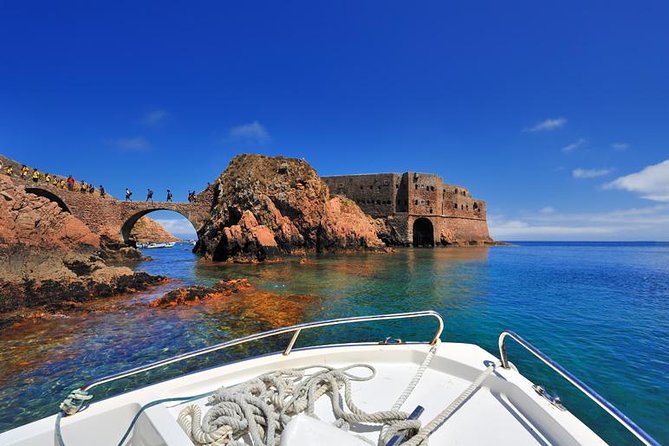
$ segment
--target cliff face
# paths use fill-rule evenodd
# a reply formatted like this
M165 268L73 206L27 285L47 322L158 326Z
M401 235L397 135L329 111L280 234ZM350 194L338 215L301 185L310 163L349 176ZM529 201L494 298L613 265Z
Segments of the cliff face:
M147 216L144 216L137 221L132 229L131 234L136 241L140 243L161 242L176 242L180 240L173 235L157 222L151 219Z
M100 238L94 234L80 221L68 213L63 211L57 204L45 198L28 193L21 187L16 187L9 177L0 174L0 248L18 244L37 249L47 247L56 249L69 250L82 247L95 248L100 248Z
M27 193L23 186L17 186L8 176L0 175L0 312L41 305L49 305L56 309L64 300L85 300L140 288L159 280L143 273L135 274L130 268L107 266L100 256L106 253L103 241L79 220L48 199Z
M338 197L330 198L328 187L318 176L312 167L303 160L259 155L239 155L232 160L228 167L216 181L213 208L210 218L204 225L196 250L214 260L256 261L284 254L299 254L309 250L320 252L343 249L380 248L384 246L376 234L373 220L365 214L352 201Z

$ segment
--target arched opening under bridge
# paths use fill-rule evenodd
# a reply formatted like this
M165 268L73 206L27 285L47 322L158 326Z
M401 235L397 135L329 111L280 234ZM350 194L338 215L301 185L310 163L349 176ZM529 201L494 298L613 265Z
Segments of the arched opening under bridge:
M125 221L121 228L121 236L124 242L129 245L134 246L138 243L164 242L181 240L186 241L198 240L198 238L195 226L186 216L177 211L169 209L150 209L137 212ZM156 222L160 227L156 226Z
M430 247L434 246L434 230L432 222L426 218L419 218L414 221L413 227L413 247Z
M28 193L45 198L55 203L65 212L71 213L70 209L60 197L52 192L48 190L39 188L26 187L25 190Z

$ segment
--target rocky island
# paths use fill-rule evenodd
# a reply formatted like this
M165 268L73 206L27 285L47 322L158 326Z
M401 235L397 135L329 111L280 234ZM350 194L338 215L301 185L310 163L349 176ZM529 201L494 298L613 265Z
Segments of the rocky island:
M438 176L417 173L360 175L321 178L305 160L243 153L233 158L223 173L204 190L187 203L124 202L96 193L80 193L56 181L32 181L27 175L19 175L21 164L0 156L3 166L13 166L14 175L3 170L0 182L0 312L39 306L56 309L78 302L143 289L164 280L116 263L142 260L142 254L133 247L137 242L177 240L146 215L154 210L173 210L185 216L197 230L198 241L193 251L212 261L252 263L310 254L349 251L382 251L392 246L476 245L493 243L488 233L485 202L473 198L464 187L444 184Z

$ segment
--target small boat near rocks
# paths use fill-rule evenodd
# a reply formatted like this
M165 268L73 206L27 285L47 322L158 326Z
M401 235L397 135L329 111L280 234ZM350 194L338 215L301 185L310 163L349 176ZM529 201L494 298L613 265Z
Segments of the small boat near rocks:
M497 445L600 445L607 444L554 397L524 377L508 358L505 342L513 340L591 399L646 445L659 445L656 441L605 399L522 337L511 331L503 331L499 337L499 358L474 344L442 342L443 320L434 310L414 312L344 318L305 323L263 332L224 342L92 381L71 393L62 403L58 414L0 434L0 444L9 446L48 445L69 446L100 445L171 446L176 445L361 446L371 444L387 446L415 446L428 444ZM280 335L291 335L290 340L283 351L244 360L189 374L93 403L91 389L201 355ZM369 342L295 347L301 332L324 327L416 318L433 320L437 325L431 338L421 342L407 342L391 338Z
M175 246L177 244L174 242L152 242L150 243L141 244L139 243L137 244L137 248L146 249L166 248L170 248Z

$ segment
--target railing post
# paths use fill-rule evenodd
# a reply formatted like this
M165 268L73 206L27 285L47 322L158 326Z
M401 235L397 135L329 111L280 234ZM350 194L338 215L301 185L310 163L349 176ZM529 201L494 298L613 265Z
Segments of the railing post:
M301 329L296 329L298 330L295 330L288 345L284 351L283 354L285 356L289 355L298 337L301 332Z

